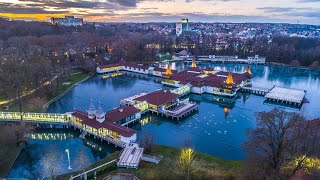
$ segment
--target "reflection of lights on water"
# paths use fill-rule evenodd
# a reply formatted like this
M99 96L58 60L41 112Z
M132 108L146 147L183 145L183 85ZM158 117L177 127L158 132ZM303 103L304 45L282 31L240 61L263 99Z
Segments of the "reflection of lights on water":
M87 145L91 147L89 148L98 149L100 151L102 151L102 147L99 145L92 142L87 141L86 144Z
M31 134L31 139L48 140L64 140L72 138L74 138L74 135L70 133L66 134L67 133L33 133L35 134Z
M147 117L141 120L140 121L140 122L142 126L148 123L149 121L149 117Z

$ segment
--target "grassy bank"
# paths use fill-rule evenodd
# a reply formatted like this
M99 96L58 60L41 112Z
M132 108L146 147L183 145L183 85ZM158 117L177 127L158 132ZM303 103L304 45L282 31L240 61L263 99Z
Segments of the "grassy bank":
M97 172L98 179L102 179L109 174L120 172L123 173L130 173L136 175L140 179L183 179L184 177L179 169L176 164L176 160L180 152L180 149L166 146L156 145L154 150L153 155L163 155L164 157L159 164L153 164L141 161L139 169L131 169L117 168L115 163ZM241 161L225 160L211 155L197 152L196 154L194 163L192 167L191 179L211 179L217 177L226 178L239 177L245 162ZM104 162L98 162L94 164L89 168L96 167L117 157L120 152L114 152L111 157L108 157L102 160ZM58 179L67 179L71 176L69 175L60 176ZM93 176L90 173L88 177Z
M57 96L55 95L60 95L62 93L66 91L77 83L84 79L88 77L89 75L81 71L77 71L79 72L74 72L70 74L70 76L63 81L56 90L56 92L54 96L50 96L48 97L48 101L49 101L54 98ZM63 84L63 83L67 82L70 84Z
M43 95L43 93L35 93L28 96L24 98L23 107L23 111L32 112L42 112L43 108L44 105L48 102L54 99L66 91L74 86L75 84L88 77L89 75L80 71L76 71L78 72L73 72L65 79L61 82L56 90L55 95L49 96ZM14 101L10 107L9 111L19 111L19 108L18 103L15 102ZM70 84L65 84L63 83L67 82Z

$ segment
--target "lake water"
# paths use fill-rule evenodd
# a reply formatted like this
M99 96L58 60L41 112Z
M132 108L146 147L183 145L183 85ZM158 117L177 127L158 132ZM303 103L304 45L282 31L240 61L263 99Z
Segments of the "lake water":
M245 133L247 129L255 128L255 113L257 112L270 110L276 107L284 108L289 111L303 111L306 116L311 119L319 117L320 112L320 108L319 104L320 100L320 72L297 68L269 66L251 66L251 70L254 75L252 81L254 86L267 87L271 87L275 85L284 87L304 89L308 91L306 96L310 103L304 104L301 109L270 104L266 102L264 97L250 94L239 94L238 97L233 99L223 98L207 94L200 95L192 94L186 97L199 104L199 112L191 115L179 122L172 120L150 115L146 115L142 118L144 123L137 123L131 127L139 131L138 137L145 132L151 134L155 137L155 143L169 146L182 147L187 140L191 140L196 150L202 152L211 154L226 159L243 160L245 156L242 145L246 138ZM134 74L130 74L117 77L105 79L97 75L76 87L61 99L50 105L47 111L52 112L62 113L79 109L84 111L88 108L91 98L96 104L101 103L105 111L109 110L119 105L121 99L142 92L150 92L162 88L168 88L159 83L159 78ZM96 151L84 145L83 141L77 138L73 138L65 141L55 141L49 142L58 144L62 150L72 146L74 151L85 146L92 162L96 161L109 153L113 151L112 146L106 146L106 154L98 155ZM207 63L198 65L201 67L209 66L215 69L220 70L236 72L244 72L247 65L231 64L211 64ZM31 150L29 157L35 155L34 163L37 164L41 155L37 155L37 152L42 152L47 148L47 144L42 140L31 140L31 146L37 147L36 150ZM25 170L31 167L28 163L23 161L24 157L28 154L22 154L22 161L18 160L10 173L12 175L16 171L21 172L20 167ZM189 67L190 64L184 63L171 63L173 69L183 70Z

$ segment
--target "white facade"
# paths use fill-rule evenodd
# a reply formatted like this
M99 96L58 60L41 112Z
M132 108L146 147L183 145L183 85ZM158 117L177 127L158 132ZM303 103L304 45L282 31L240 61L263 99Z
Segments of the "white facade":
M183 30L182 29L182 22L177 22L176 25L176 35L179 36L181 35Z
M120 135L120 140L125 143L130 144L128 143L136 142L137 138L137 135L135 134L130 137L127 137Z
M265 64L266 62L266 58L264 57L259 57L259 55L255 55L254 57L248 57L248 63L251 64Z

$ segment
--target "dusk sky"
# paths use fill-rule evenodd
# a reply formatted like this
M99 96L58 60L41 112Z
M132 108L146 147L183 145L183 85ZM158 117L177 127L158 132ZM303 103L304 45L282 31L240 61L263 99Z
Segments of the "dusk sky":
M29 19L48 20L50 16L60 17L66 15L82 16L86 21L125 22L173 22L180 21L181 18L187 18L192 22L282 22L293 23L314 24L320 24L320 0L228 0L139 0L49 0L0 0L0 16L23 19Z

